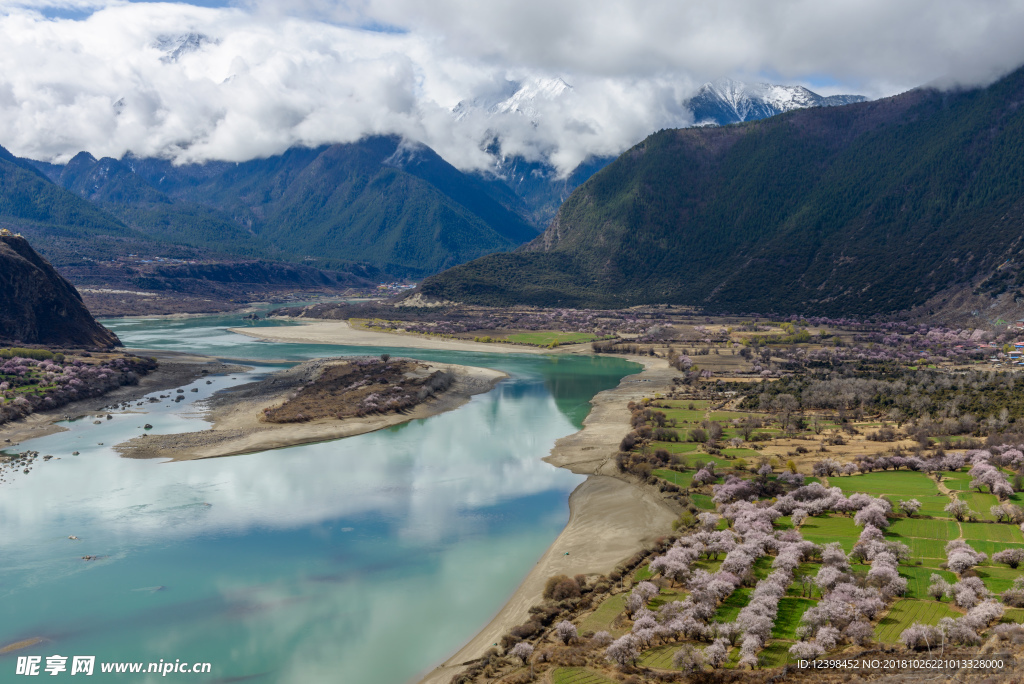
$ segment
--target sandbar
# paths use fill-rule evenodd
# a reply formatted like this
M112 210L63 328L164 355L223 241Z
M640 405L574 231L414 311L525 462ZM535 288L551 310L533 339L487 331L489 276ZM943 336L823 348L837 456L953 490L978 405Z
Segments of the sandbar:
M537 354L553 353L552 350L531 346L499 343L487 343L413 333L397 333L370 331L353 328L347 321L312 321L296 319L288 319L302 324L291 326L232 328L228 331L256 338L281 342L386 347L502 353ZM564 345L560 350L581 347L589 349L589 345Z
M427 371L444 370L453 372L456 377L454 384L444 392L406 411L340 419L328 418L297 423L269 423L261 420L263 408L282 403L294 391L296 386L307 381L311 372L326 360L316 359L271 376L284 380L276 390L266 382L254 383L253 391L247 391L245 385L220 392L202 405L206 412L203 418L213 424L210 430L171 434L141 435L116 446L115 451L128 458L157 458L178 461L231 456L299 445L328 441L371 432L458 408L468 402L472 396L490 391L496 383L508 376L494 369L443 364L423 363Z

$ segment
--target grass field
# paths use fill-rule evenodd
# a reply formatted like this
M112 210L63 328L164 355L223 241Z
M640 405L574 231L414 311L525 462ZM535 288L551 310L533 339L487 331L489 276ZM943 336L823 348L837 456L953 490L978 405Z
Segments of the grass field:
M653 409L664 413L669 420L675 419L679 425L693 426L703 421L705 416L705 409L690 410L685 408L679 408L677 409Z
M882 643L898 643L898 639L901 633L915 622L931 625L937 624L941 618L946 617L957 618L963 615L951 609L946 603L908 599L903 599L896 602L886 616L880 620L875 630L875 639Z
M681 644L674 644L656 647L643 652L639 660L641 666L660 669L673 669L672 660L676 652L681 648Z
M966 522L962 524L964 538L970 542L977 540L1000 542L1011 544L1024 544L1024 536L1018 526L1007 524L970 523Z
M977 540L969 541L971 547L980 552L985 553L990 557L995 553L1010 548L1024 548L1024 545L1018 544L1011 544L1000 542L996 542ZM987 564L992 564L988 560Z
M943 484L949 489L955 491L967 491L969 483L972 479L972 476L964 472L951 472L947 471L942 473L943 479Z
M505 338L510 342L541 346L548 346L554 343L559 344L572 344L590 342L598 338L594 335L590 333L569 332L571 333L546 331L536 331L538 332L520 333L509 335Z
M1015 623L1019 624L1024 623L1024 608L1006 608L1004 614L1004 615L1000 622L1005 623Z
M750 595L753 591L753 587L739 587L724 601L719 606L716 612L714 619L721 623L730 622L734 621L742 608L746 606L749 602Z
M723 454L725 454L733 458L743 458L749 460L759 458L759 453L753 449L741 448L726 448L721 450Z
M766 668L780 667L789 662L790 656L788 650L793 644L793 642L787 641L772 641L762 650L758 657L760 666Z
M887 538L904 543L910 548L912 557L934 565L946 558L944 547L949 540L957 538L961 532L955 522L942 520L913 519L905 518L892 522L886 533Z
M959 537L960 533L959 527L955 522L944 520L934 520L914 518L903 518L892 522L890 526L886 531L886 536L898 538L912 537L947 541Z
M926 496L935 496L940 494L934 480L924 473L908 471L883 471L851 476L830 478L829 482L831 486L837 486L848 496L856 492L863 492L877 497L886 494L898 499L920 498Z
M918 512L918 516L930 516L934 518L949 519L953 517L943 509L950 503L950 497L941 494L933 496L927 496L915 497L922 503L922 507Z
M933 600L927 593L927 589L931 582L930 578L932 574L938 574L951 584L958 580L953 573L935 568L920 566L900 566L899 571L901 576L907 579L908 584L906 597L925 600Z
M817 604L816 600L804 598L784 597L779 600L777 618L772 633L772 638L792 640L796 639L796 630L799 625L800 619L806 610Z
M691 500L698 508L712 511L716 510L716 506L712 500L711 496L703 494L693 494L689 496Z
M651 610L655 610L668 603L675 601L682 601L688 593L688 591L680 588L675 590L663 589L660 594L649 601L648 606Z
M696 443L680 442L674 442L652 441L652 449L663 449L672 454L688 454L698 452L700 445ZM712 458L705 454L706 460Z
M551 674L551 680L553 684L615 684L613 680L609 679L597 672L585 668L571 667L560 667L553 670Z
M1004 565L992 565L975 568L975 571L988 589L996 593L1001 593L1010 588L1016 578L1022 576L1022 569L1014 570Z
M622 593L607 598L589 615L582 620L579 625L579 633L590 631L594 632L603 631L612 631L611 624L624 609L627 594Z
M844 550L849 554L860 533L860 528L856 527L852 518L834 516L836 517L808 517L799 528L803 538L818 544L824 544L836 541L840 542Z
M696 471L679 472L665 469L655 469L652 474L684 489L689 487L692 481Z
M968 503L971 509L977 513L979 520L993 521L994 517L989 513L989 509L993 506L999 503L998 499L994 494L980 493L974 491L968 492L964 491L959 493L958 498Z

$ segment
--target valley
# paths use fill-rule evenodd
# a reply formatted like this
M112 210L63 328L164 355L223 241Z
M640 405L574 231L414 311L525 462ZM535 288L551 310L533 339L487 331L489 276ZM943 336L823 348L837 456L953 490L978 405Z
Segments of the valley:
M195 681L279 684L637 684L1019 682L1024 664L1024 79L1021 8L937 4L926 18L912 7L642 6L530 6L197 4L187 1L0 10L0 120L0 556L12 562L0 566L0 675L181 674L183 661L204 665Z

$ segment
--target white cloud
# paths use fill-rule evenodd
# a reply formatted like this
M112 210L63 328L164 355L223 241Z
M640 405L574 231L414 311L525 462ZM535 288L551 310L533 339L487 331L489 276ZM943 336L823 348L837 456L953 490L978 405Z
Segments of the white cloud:
M0 0L0 143L19 155L60 160L81 150L118 157L127 151L186 160L241 160L278 153L290 146L352 141L373 133L395 133L426 143L461 168L479 168L491 162L479 147L489 132L500 132L505 151L550 159L566 171L590 154L615 154L659 128L687 123L680 101L701 82L722 76L763 77L786 83L830 82L826 91L887 95L927 82L982 84L1024 62L1024 0L996 4L956 1L861 2L724 0L708 3L651 0L641 4L608 0L494 0L484 3L461 0L369 0L350 2L256 0L242 7L205 8L184 4L60 0L46 3ZM574 87L558 98L535 98L530 115L473 113L456 122L449 112L455 104L496 90L508 80L548 79L561 77ZM84 19L47 18L42 9L86 12ZM187 45L176 53L174 40L191 34L204 37Z

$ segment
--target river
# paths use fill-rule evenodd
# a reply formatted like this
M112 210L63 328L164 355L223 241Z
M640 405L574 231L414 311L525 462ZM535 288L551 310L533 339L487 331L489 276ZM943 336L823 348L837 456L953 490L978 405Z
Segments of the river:
M391 355L501 369L511 377L456 411L344 440L227 458L167 463L119 458L111 446L139 434L145 422L157 433L206 429L194 405L213 392L310 357L382 353L382 348L283 344L251 339L225 330L249 323L231 315L174 319L106 320L128 347L179 351L258 362L253 371L197 381L185 401L133 406L96 425L93 417L65 424L70 430L19 445L55 457L0 487L0 646L35 637L44 641L0 658L0 681L13 673L17 656L92 655L100 662L211 662L210 675L103 675L111 681L405 684L455 651L492 617L566 523L567 496L583 479L541 461L557 439L579 429L593 395L640 368L620 359L386 349Z

